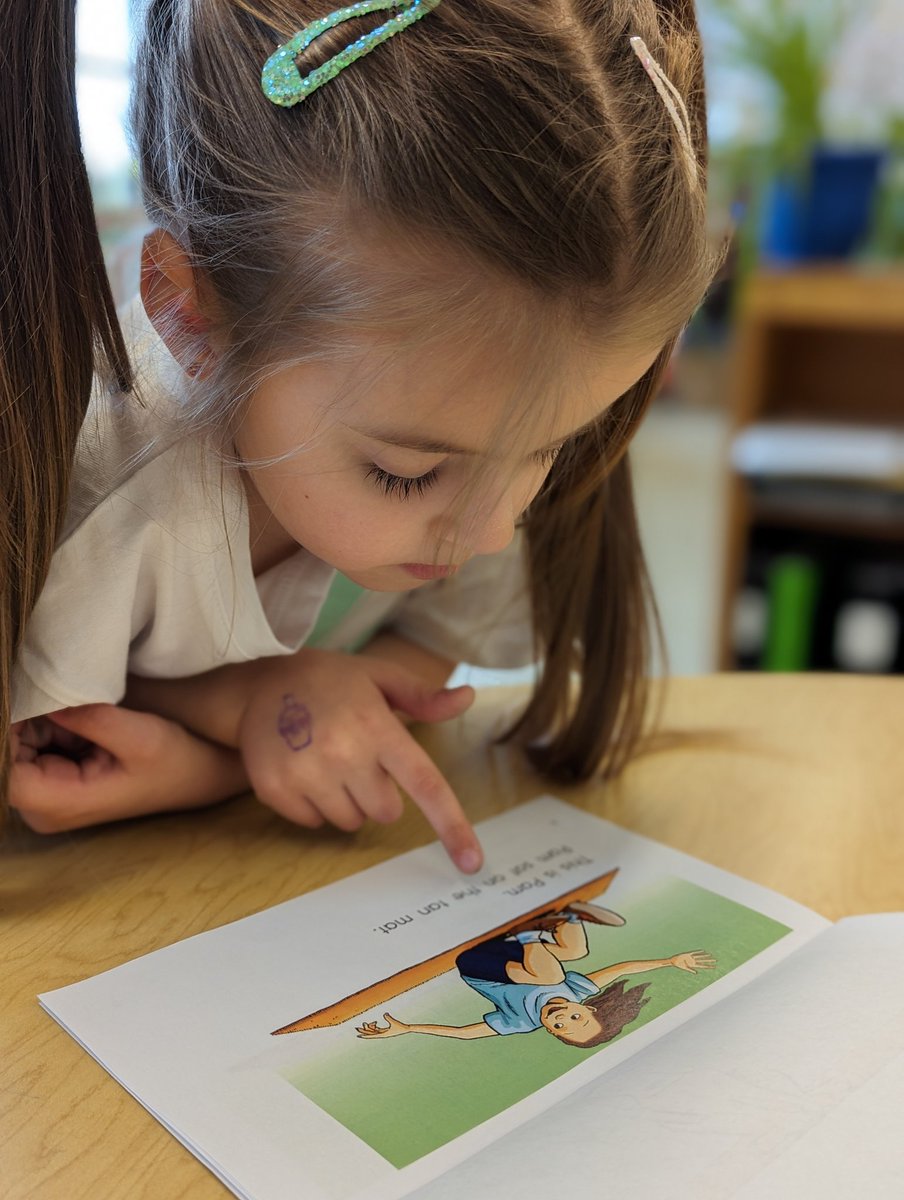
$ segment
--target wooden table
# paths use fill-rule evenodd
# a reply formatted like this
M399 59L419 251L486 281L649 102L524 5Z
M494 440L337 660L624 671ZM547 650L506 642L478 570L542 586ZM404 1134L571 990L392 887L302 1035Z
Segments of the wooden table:
M84 978L177 940L265 908L431 840L431 831L415 809L393 827L371 827L354 836L294 829L248 798L211 811L143 820L78 834L43 838L17 831L0 853L0 1192L4 1200L208 1200L225 1196L225 1189L39 1008L34 995ZM673 681L666 699L663 725L669 745L637 759L618 783L554 790L578 806L785 893L833 918L858 912L904 910L904 680L848 677L730 675ZM519 704L520 692L497 688L483 693L472 711L454 726L426 730L422 740L441 765L476 821L546 790L509 749L488 745Z

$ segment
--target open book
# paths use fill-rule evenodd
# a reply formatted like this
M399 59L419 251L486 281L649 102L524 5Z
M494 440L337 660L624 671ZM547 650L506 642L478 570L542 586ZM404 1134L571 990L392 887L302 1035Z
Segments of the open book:
M414 1193L422 1200L456 1200L517 1194L806 1200L899 1199L904 1195L904 915L829 921L789 900L545 796L480 825L487 865L475 879L458 876L438 845L417 850L358 875L41 997L41 1003L98 1061L237 1195L258 1200L386 1200Z

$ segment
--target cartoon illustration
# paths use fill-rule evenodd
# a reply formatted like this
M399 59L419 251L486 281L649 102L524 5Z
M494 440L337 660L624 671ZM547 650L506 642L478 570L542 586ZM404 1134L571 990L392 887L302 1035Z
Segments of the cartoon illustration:
M615 963L583 975L562 965L585 957L589 952L585 923L619 927L626 922L620 913L578 900L556 911L534 916L501 936L493 936L461 952L455 961L462 980L495 1006L481 1021L470 1025L407 1024L384 1012L385 1026L374 1020L357 1027L358 1037L371 1040L418 1033L468 1040L491 1036L532 1032L541 1027L563 1042L587 1049L612 1040L635 1018L647 1000L644 995L649 983L628 988L622 977L671 966L691 973L714 968L717 961L705 950L685 951L666 958Z
M718 998L721 981L790 934L791 927L687 877L659 872L647 861L636 871L602 870L571 840L550 858L514 852L475 883L477 894L417 887L408 903L383 899L361 913L368 923L353 945L342 936L327 943L330 954L342 955L343 979L279 1000L296 1007L291 1020L271 1032L298 1038L273 1056L280 1078L400 1170L556 1085L563 1096L573 1086L567 1077L576 1070L584 1079L603 1073Z
M271 1031L273 1037L339 1025L359 1017L385 1003L392 1003L403 993L455 969L462 953L482 943L505 937L519 930L539 929L538 921L548 920L552 913L563 912L580 904L587 906L588 899L596 899L606 891L619 871L616 867L556 896L547 897L544 903L523 913L520 917L484 931L456 946L440 948L429 958L415 963L313 1012ZM396 924L406 924L412 920L411 914L401 916Z

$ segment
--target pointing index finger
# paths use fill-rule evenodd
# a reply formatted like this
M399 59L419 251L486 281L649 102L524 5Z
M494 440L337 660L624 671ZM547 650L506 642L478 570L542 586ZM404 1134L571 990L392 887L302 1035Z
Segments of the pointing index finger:
M470 874L479 870L483 863L483 853L473 828L459 801L440 771L427 754L408 733L400 728L400 736L385 747L380 759L381 764L421 810L441 841L450 857L462 872Z

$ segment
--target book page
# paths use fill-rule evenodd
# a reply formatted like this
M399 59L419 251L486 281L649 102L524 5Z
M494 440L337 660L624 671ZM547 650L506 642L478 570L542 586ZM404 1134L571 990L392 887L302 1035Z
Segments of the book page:
M166 948L81 983L41 996L42 1004L83 1046L237 1194L261 1200L359 1200L403 1196L608 1071L632 1069L628 1061L645 1049L654 1057L677 1028L744 987L830 926L823 918L777 895L550 798L541 798L479 826L487 864L477 877L461 877L436 844L256 915Z
M904 1145L901 1110L904 1093L904 913L844 919L749 986L417 1193L417 1200L459 1200L463 1196L496 1196L529 1168L532 1192L538 1195L599 1195L601 1178L623 1195L721 1200L852 1200L899 1200L904 1194Z

